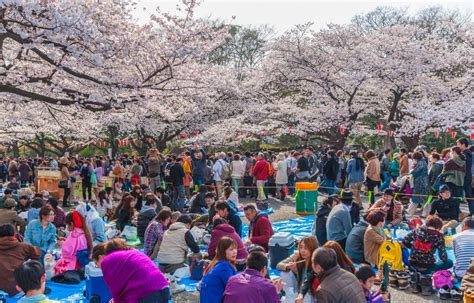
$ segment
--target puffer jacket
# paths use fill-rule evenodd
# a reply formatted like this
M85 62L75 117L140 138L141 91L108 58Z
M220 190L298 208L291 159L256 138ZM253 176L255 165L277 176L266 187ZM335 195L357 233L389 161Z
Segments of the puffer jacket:
M215 256L217 244L220 239L225 236L229 237L233 239L237 246L237 259L245 259L247 256L247 251L241 239L232 226L226 223L220 224L213 229L211 235L211 240L208 249L208 253L211 260Z
M446 176L445 182L454 184L454 185L462 187L464 185L464 181L466 173L466 161L461 159L458 155L446 162L443 169L443 173L447 172L451 173L450 174Z
M322 204L316 215L315 222L315 234L318 241L319 245L325 245L323 244L327 242L327 235L326 224L328 216L331 210L331 208L327 206L323 205Z

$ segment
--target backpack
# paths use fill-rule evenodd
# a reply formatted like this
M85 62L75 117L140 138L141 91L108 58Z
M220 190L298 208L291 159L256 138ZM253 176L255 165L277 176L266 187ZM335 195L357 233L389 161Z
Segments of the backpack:
M222 165L222 161L220 161L220 165L222 166L221 180L224 181L231 178L232 170L232 168L230 164L226 162L223 164Z
M432 190L438 193L440 186L446 183L445 181L446 179L449 175L453 175L453 173L441 173L435 180L435 181L432 186Z
M391 270L395 270L399 271L404 269L402 261L403 261L401 245L395 241L388 240L383 242L379 248L378 267L381 268L386 261L390 264Z

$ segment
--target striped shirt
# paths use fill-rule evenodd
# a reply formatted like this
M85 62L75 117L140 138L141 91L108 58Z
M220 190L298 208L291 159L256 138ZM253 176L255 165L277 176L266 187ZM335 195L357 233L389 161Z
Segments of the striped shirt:
M453 241L453 246L455 258L454 271L457 277L463 277L469 265L472 257L474 258L474 229L470 229L462 232L454 236Z

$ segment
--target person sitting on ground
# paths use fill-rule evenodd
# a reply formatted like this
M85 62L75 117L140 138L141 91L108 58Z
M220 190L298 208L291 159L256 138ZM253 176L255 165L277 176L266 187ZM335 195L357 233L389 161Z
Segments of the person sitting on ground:
M226 182L227 186L224 187L222 197L228 203L234 206L236 210L241 210L244 208L243 207L239 202L239 197L237 192L233 190L233 188L227 183Z
M7 189L4 190L4 196L0 198L0 208L3 208L3 205L7 198L13 198L17 203L18 201L18 196L15 194L14 194L12 190L7 188Z
M103 277L109 289L112 296L111 302L162 303L167 303L171 297L169 283L164 275L146 255L137 250L132 249L121 239L116 238L106 243L102 243L94 247L92 254L92 259L103 272Z
M412 250L409 259L410 265L416 268L420 272L425 274L435 272L439 270L448 269L453 266L453 262L448 257L446 253L444 236L440 231L443 225L442 221L437 215L428 215L425 225L415 229L408 234L403 240L402 245ZM437 262L434 255L437 249L440 260Z
M42 251L42 253L41 260L47 252L52 250L56 244L57 241L56 236L56 227L52 223L54 219L54 211L51 206L45 205L40 209L39 216L39 220L34 220L28 223L25 233L25 242L33 245L40 248Z
M134 197L129 194L127 194L123 196L121 201L115 212L114 218L117 219L116 226L118 230L122 232L126 225L131 225L133 218L135 215L135 209L134 209L136 202L134 198Z
M167 206L160 211L157 215L149 224L145 232L144 237L144 253L152 259L155 259L158 253L163 237L165 230L170 226L171 222L172 215L171 211Z
M16 191L20 189L20 184L17 182L16 177L15 177L11 178L11 179L7 185L7 188L13 191Z
M213 223L213 228L211 234L211 238L210 243L208 247L208 254L210 259L213 259L216 253L216 249L218 241L223 237L228 237L234 240L234 241L237 246L237 260L245 260L248 254L246 249L240 237L232 226L228 224L226 220L222 218L216 218Z
M455 229L458 224L458 220L460 220L461 211L460 210L460 200L451 197L451 192L448 185L444 184L439 188L439 199L434 200L431 206L430 215L434 215L435 214L439 216L443 222L442 232L446 233L447 229L451 228Z
M333 249L336 253L337 257L337 261L340 267L345 270L349 272L354 274L355 272L355 267L352 261L347 255L337 241L329 241L325 243L323 247L325 247Z
M455 259L454 268L454 272L459 279L465 275L466 271L469 266L471 259L474 259L474 216L469 216L463 221L462 228L462 232L455 235L453 239L453 247Z
M320 245L324 245L327 241L327 232L326 225L328 216L334 206L340 203L339 196L335 195L334 196L330 196L324 200L315 216L315 220L313 224L313 234L315 234Z
M177 269L183 267L187 259L186 256L189 248L196 255L200 258L200 249L189 229L192 221L191 216L184 214L178 218L177 222L171 224L168 230L164 234L157 257L159 264L160 270L165 273L173 273Z
M267 280L265 277L268 270L268 259L264 252L258 251L254 251L247 257L247 267L245 271L230 278L227 283L223 297L223 303L239 303L243 302L250 303L281 303L279 295L283 287L283 284L281 279L274 281Z
M60 274L70 270L74 270L82 268L78 258L78 252L86 250L86 255L89 256L93 246L92 236L85 219L78 211L72 211L67 214L64 221L67 227L67 229L70 233L62 245L61 252L61 257L57 262L55 266L55 274Z
M395 228L399 226L406 226L402 223L403 219L403 205L398 201L394 199L394 192L390 189L386 189L384 192L383 197L375 202L368 210L380 209L384 213L385 217L385 226L388 228Z
M367 303L382 303L386 302L380 293L380 291L373 292L371 289L375 281L376 274L375 273L371 266L365 264L361 264L355 274L361 285L364 291L365 298Z
M190 200L190 204L191 204L189 212L191 213L200 214L207 214L207 205L205 199L207 191L207 187L205 185L201 185L199 189L199 192L192 196Z
M49 300L44 294L46 286L46 277L45 270L42 264L35 260L30 260L23 263L14 271L14 275L17 289L24 292L26 295L17 301L19 303L60 303L57 301Z
M16 227L20 227L20 234L24 234L26 224L25 220L18 215L15 209L16 205L15 199L9 198L4 202L4 208L0 209L0 225L7 224L11 224Z
M342 194L346 197L342 201L342 203L334 206L328 216L326 225L327 235L327 240L331 240L336 241L342 246L340 247L345 247L345 243L350 232L352 228L352 224L350 211L349 207L351 206L352 202L352 193L346 191Z
M361 220L357 225L353 227L347 239L346 244L345 250L347 254L351 259L354 262L358 263L365 262L364 251L364 238L365 232L369 225L364 216Z
M301 298L307 298L310 302L311 296L308 292L313 284L313 281L316 277L312 269L311 260L312 253L318 248L318 242L314 236L309 236L301 239L298 243L297 251L296 251L289 257L281 261L277 264L276 269L281 271L280 276L285 284L285 289L293 288L294 292L299 294Z
M39 219L39 213L44 204L42 199L40 198L34 198L32 202L31 207L28 211L27 216L27 221L28 223L33 221Z
M39 248L27 243L19 242L16 236L16 228L10 224L0 225L0 270L2 277L0 280L0 290L7 292L9 296L14 296L19 292L16 287L15 279L13 273L15 269L28 259L39 259L41 252Z
M320 284L315 294L315 298L317 302L327 302L334 303L341 302L362 303L366 303L364 292L358 280L355 275L343 269L338 265L336 252L333 249L325 247L321 247L314 252L312 258L312 265L315 272L320 278Z
M104 190L99 191L96 207L97 212L98 212L100 217L102 218L106 217L108 218L112 218L113 216L113 204L111 194L112 188L108 187L109 191L108 192Z
M156 187L155 194L158 198L163 206L171 207L171 200L170 196L166 193L165 189L161 187L157 188Z
M107 241L107 237L105 233L105 223L96 210L93 206L88 203L80 202L76 209L86 220L87 226L90 228L93 240L93 244L96 245L103 242Z
M343 193L341 198L341 202L348 206L350 215L351 217L351 225L353 226L357 224L360 220L360 208L359 204L353 201L353 193L347 189L342 191L344 192Z
M156 210L159 201L157 198L153 197L149 197L148 199L147 197L145 204L140 211L138 215L137 224L137 233L139 240L140 238L141 243L144 243L144 238L145 232L149 224L156 216L157 215Z
M30 201L28 197L29 196L20 196L19 201L17 204L16 209L18 215L24 219L27 220L27 215L28 211L30 208Z
M247 242L245 244L248 246L252 244L256 244L262 246L268 253L268 247L269 241L273 234L274 234L272 226L267 213L257 210L255 206L251 204L249 204L244 207L244 213L249 222L249 234Z
M215 205L218 203L215 201L215 197L213 193L212 192L208 192L207 194L206 192L205 199L206 205L208 212L208 227L212 227L213 220L217 212L215 208Z
M368 213L366 217L367 221L370 225L366 230L364 236L364 256L365 260L373 266L378 266L379 252L380 247L385 240L386 240L386 236L383 230L385 214L380 210L373 210ZM380 269L377 276L376 281L380 283L382 276L382 270Z
M242 233L242 222L237 212L233 211L229 205L229 204L224 201L219 201L215 206L215 207L217 214L217 215L213 217L216 218L220 217L226 219L229 223L229 224L233 226L239 236L241 237Z
M52 209L53 208L55 215L53 223L54 224L56 228L64 227L65 225L65 217L66 215L64 211L61 207L58 206L58 202L57 199L53 198L49 198L47 204L51 205Z
M223 236L218 241L214 256L211 262L204 271L202 281L201 279L200 298L200 303L218 303L222 302L222 297L227 283L230 277L234 276L237 272L236 270L237 248L235 241L231 238Z

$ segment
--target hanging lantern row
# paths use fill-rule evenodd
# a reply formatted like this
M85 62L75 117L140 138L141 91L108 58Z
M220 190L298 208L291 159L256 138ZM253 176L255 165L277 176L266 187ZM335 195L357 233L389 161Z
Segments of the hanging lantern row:
M471 123L471 127L470 140L473 141L474 141L474 122L472 125Z

